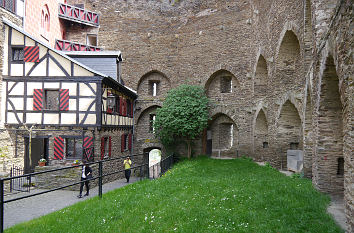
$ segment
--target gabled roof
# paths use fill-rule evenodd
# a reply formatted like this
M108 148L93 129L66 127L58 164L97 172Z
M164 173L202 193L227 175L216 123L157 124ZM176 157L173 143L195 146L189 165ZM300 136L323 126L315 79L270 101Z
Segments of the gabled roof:
M54 49L50 47L50 45L41 41L40 41L32 36L26 32L21 28L18 26L14 24L9 20L4 17L2 19L4 24L5 24L21 33L31 39L37 42L51 51L67 59L90 72L94 73L95 75L103 77L103 79L107 79L108 83L110 83L114 85L119 87L124 90L124 89L130 92L135 96L137 96L137 92L130 88L121 84L114 79L103 73L95 70L83 64L68 56L62 52ZM114 54L118 54L118 52L120 56L120 51L114 51L112 52L106 51L107 54L111 53L112 55Z

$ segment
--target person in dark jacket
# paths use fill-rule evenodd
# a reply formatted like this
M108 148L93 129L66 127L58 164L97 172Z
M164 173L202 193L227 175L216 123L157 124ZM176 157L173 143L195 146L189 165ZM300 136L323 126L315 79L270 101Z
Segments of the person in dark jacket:
M88 196L89 194L89 179L93 178L92 177L92 170L89 166L86 161L83 161L83 166L81 176L81 180L82 182L80 184L80 192L78 196L78 198L82 198L82 193L84 184L86 187L86 194L83 196Z

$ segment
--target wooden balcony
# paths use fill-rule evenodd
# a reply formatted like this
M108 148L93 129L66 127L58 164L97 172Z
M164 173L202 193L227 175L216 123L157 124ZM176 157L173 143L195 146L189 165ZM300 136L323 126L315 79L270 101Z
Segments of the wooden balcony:
M63 19L87 25L97 27L99 26L99 14L90 11L77 7L66 4L59 3L59 11L58 16Z
M74 42L63 40L59 40L57 39L55 43L55 49L62 51L102 51L103 49L98 47L87 45L82 44Z

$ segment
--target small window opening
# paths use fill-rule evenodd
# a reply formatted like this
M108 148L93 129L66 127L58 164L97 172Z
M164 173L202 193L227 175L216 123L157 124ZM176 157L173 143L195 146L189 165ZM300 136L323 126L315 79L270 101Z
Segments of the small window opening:
M88 34L87 37L87 45L93 46L97 46L98 45L97 40L97 34Z
M24 59L24 49L22 48L12 48L12 60L15 61L23 61Z
M45 109L50 110L59 110L59 90L45 90L44 103Z
M231 93L232 91L232 78L228 76L223 76L225 77L221 77L220 82L221 93Z
M150 81L150 85L149 86L150 90L150 94L153 96L157 96L158 94L159 85L159 81Z
M343 157L339 157L337 160L338 167L337 168L337 175L343 176L344 174L344 159Z
M263 142L263 148L269 148L269 146L268 142Z
M108 158L109 156L109 139L108 137L104 137L104 158Z
M156 117L156 115L154 114L150 114L149 128L149 132L151 133L155 133L154 124Z
M297 150L299 147L299 143L297 142L291 142L290 145L290 149L293 150Z

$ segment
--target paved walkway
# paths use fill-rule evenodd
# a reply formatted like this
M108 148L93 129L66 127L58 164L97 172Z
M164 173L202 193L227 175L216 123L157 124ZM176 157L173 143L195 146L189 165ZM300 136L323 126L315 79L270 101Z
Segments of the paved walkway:
M22 222L28 221L61 209L68 206L72 205L76 203L98 195L98 186L90 190L90 196L81 198L82 199L77 198L78 191L74 191L60 190L36 196L23 199L5 204L4 213L5 216L4 221L4 227L5 229ZM130 184L130 183L126 183L126 179L122 179L110 183L104 184L102 188L103 192L104 193L124 186ZM12 199L22 194L19 194L6 196L4 199ZM134 183L140 179L131 176L131 183ZM31 190L31 194L42 191L44 190ZM85 194L85 188L84 191Z

